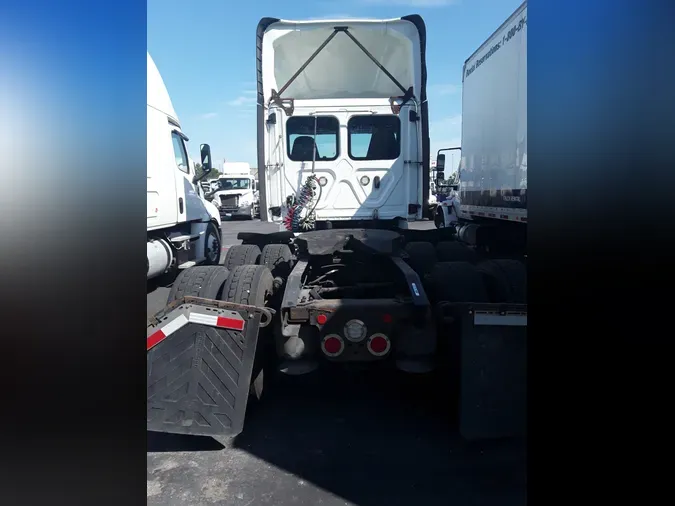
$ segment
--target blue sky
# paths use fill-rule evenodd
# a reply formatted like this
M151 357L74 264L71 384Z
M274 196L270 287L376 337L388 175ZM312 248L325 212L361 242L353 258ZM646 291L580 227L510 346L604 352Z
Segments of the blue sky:
M249 1L213 0L148 0L148 49L163 77L184 130L190 138L190 155L198 162L199 143L209 142L215 160L219 167L223 160L248 162L256 167L255 66L255 29L260 18L268 16L286 19L361 17L370 18L393 18L416 13L422 15L427 26L427 59L432 158L438 148L460 145L461 132L461 76L463 63L494 30L521 4L523 0L344 0L340 1L260 0Z

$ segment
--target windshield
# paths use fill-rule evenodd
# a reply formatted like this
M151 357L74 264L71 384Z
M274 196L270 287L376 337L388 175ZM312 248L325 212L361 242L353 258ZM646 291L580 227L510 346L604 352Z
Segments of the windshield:
M250 189L250 180L247 178L220 178L219 181L219 190Z

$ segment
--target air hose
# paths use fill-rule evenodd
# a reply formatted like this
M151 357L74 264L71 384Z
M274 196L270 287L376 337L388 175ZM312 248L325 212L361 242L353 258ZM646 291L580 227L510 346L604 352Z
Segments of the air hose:
M284 219L284 225L287 230L294 232L304 231L313 229L315 225L315 218L314 211L317 205L321 195L321 187L315 174L311 174L307 178L305 182L300 189L299 194L292 205L290 205ZM313 203L314 203L310 211L309 209L303 218L302 213ZM314 199L317 195L318 188L318 198Z

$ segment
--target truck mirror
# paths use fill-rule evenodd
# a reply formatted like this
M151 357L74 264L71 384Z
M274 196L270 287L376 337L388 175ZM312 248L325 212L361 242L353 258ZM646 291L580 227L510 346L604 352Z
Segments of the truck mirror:
M213 168L212 165L211 152L209 144L203 144L200 146L201 162L202 168L205 174L209 174Z
M436 183L437 185L441 183L445 178L444 171L440 170L441 171L437 170L436 173Z
M436 165L436 170L440 172L441 174L444 169L445 163L445 155L443 154L439 154L438 156L437 154ZM443 177L439 176L438 179L443 179Z

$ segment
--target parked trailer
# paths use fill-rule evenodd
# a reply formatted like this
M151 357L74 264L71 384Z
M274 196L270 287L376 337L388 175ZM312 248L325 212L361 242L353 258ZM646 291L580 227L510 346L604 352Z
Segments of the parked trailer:
M525 1L479 49L466 60L463 70L462 117L462 153L459 175L460 183L458 199L453 207L438 207L436 221L439 226L448 226L450 222L459 220L458 235L462 240L480 248L499 249L510 254L524 255L527 224L527 4ZM442 171L445 159L439 150L437 170Z
M176 389L168 387L172 379L157 373L152 379L163 387L148 393L161 415L155 429L190 434L233 435L242 430L245 405L273 377L259 375L265 352L270 351L280 374L307 374L328 363L347 365L388 365L406 373L428 375L444 371L456 376L457 396L447 395L459 408L459 431L469 439L525 434L525 329L527 316L524 264L514 259L493 259L488 252L458 242L454 228L411 230L407 225L425 216L429 187L429 144L425 57L426 29L420 15L384 20L289 21L264 17L257 29L258 102L266 106L258 108L258 156L261 220L279 223L278 233L239 233L242 244L230 247L219 274L184 274L170 296L171 309L157 316L149 326L148 335L182 326L163 341L165 351L149 351L148 360L155 359L154 370L190 370ZM189 295L199 297L199 311L194 315L180 285L184 284ZM267 322L271 321L256 338L252 334L258 317ZM226 357L237 365L225 377ZM243 320L250 335L231 326ZM219 375L211 364L222 366Z

